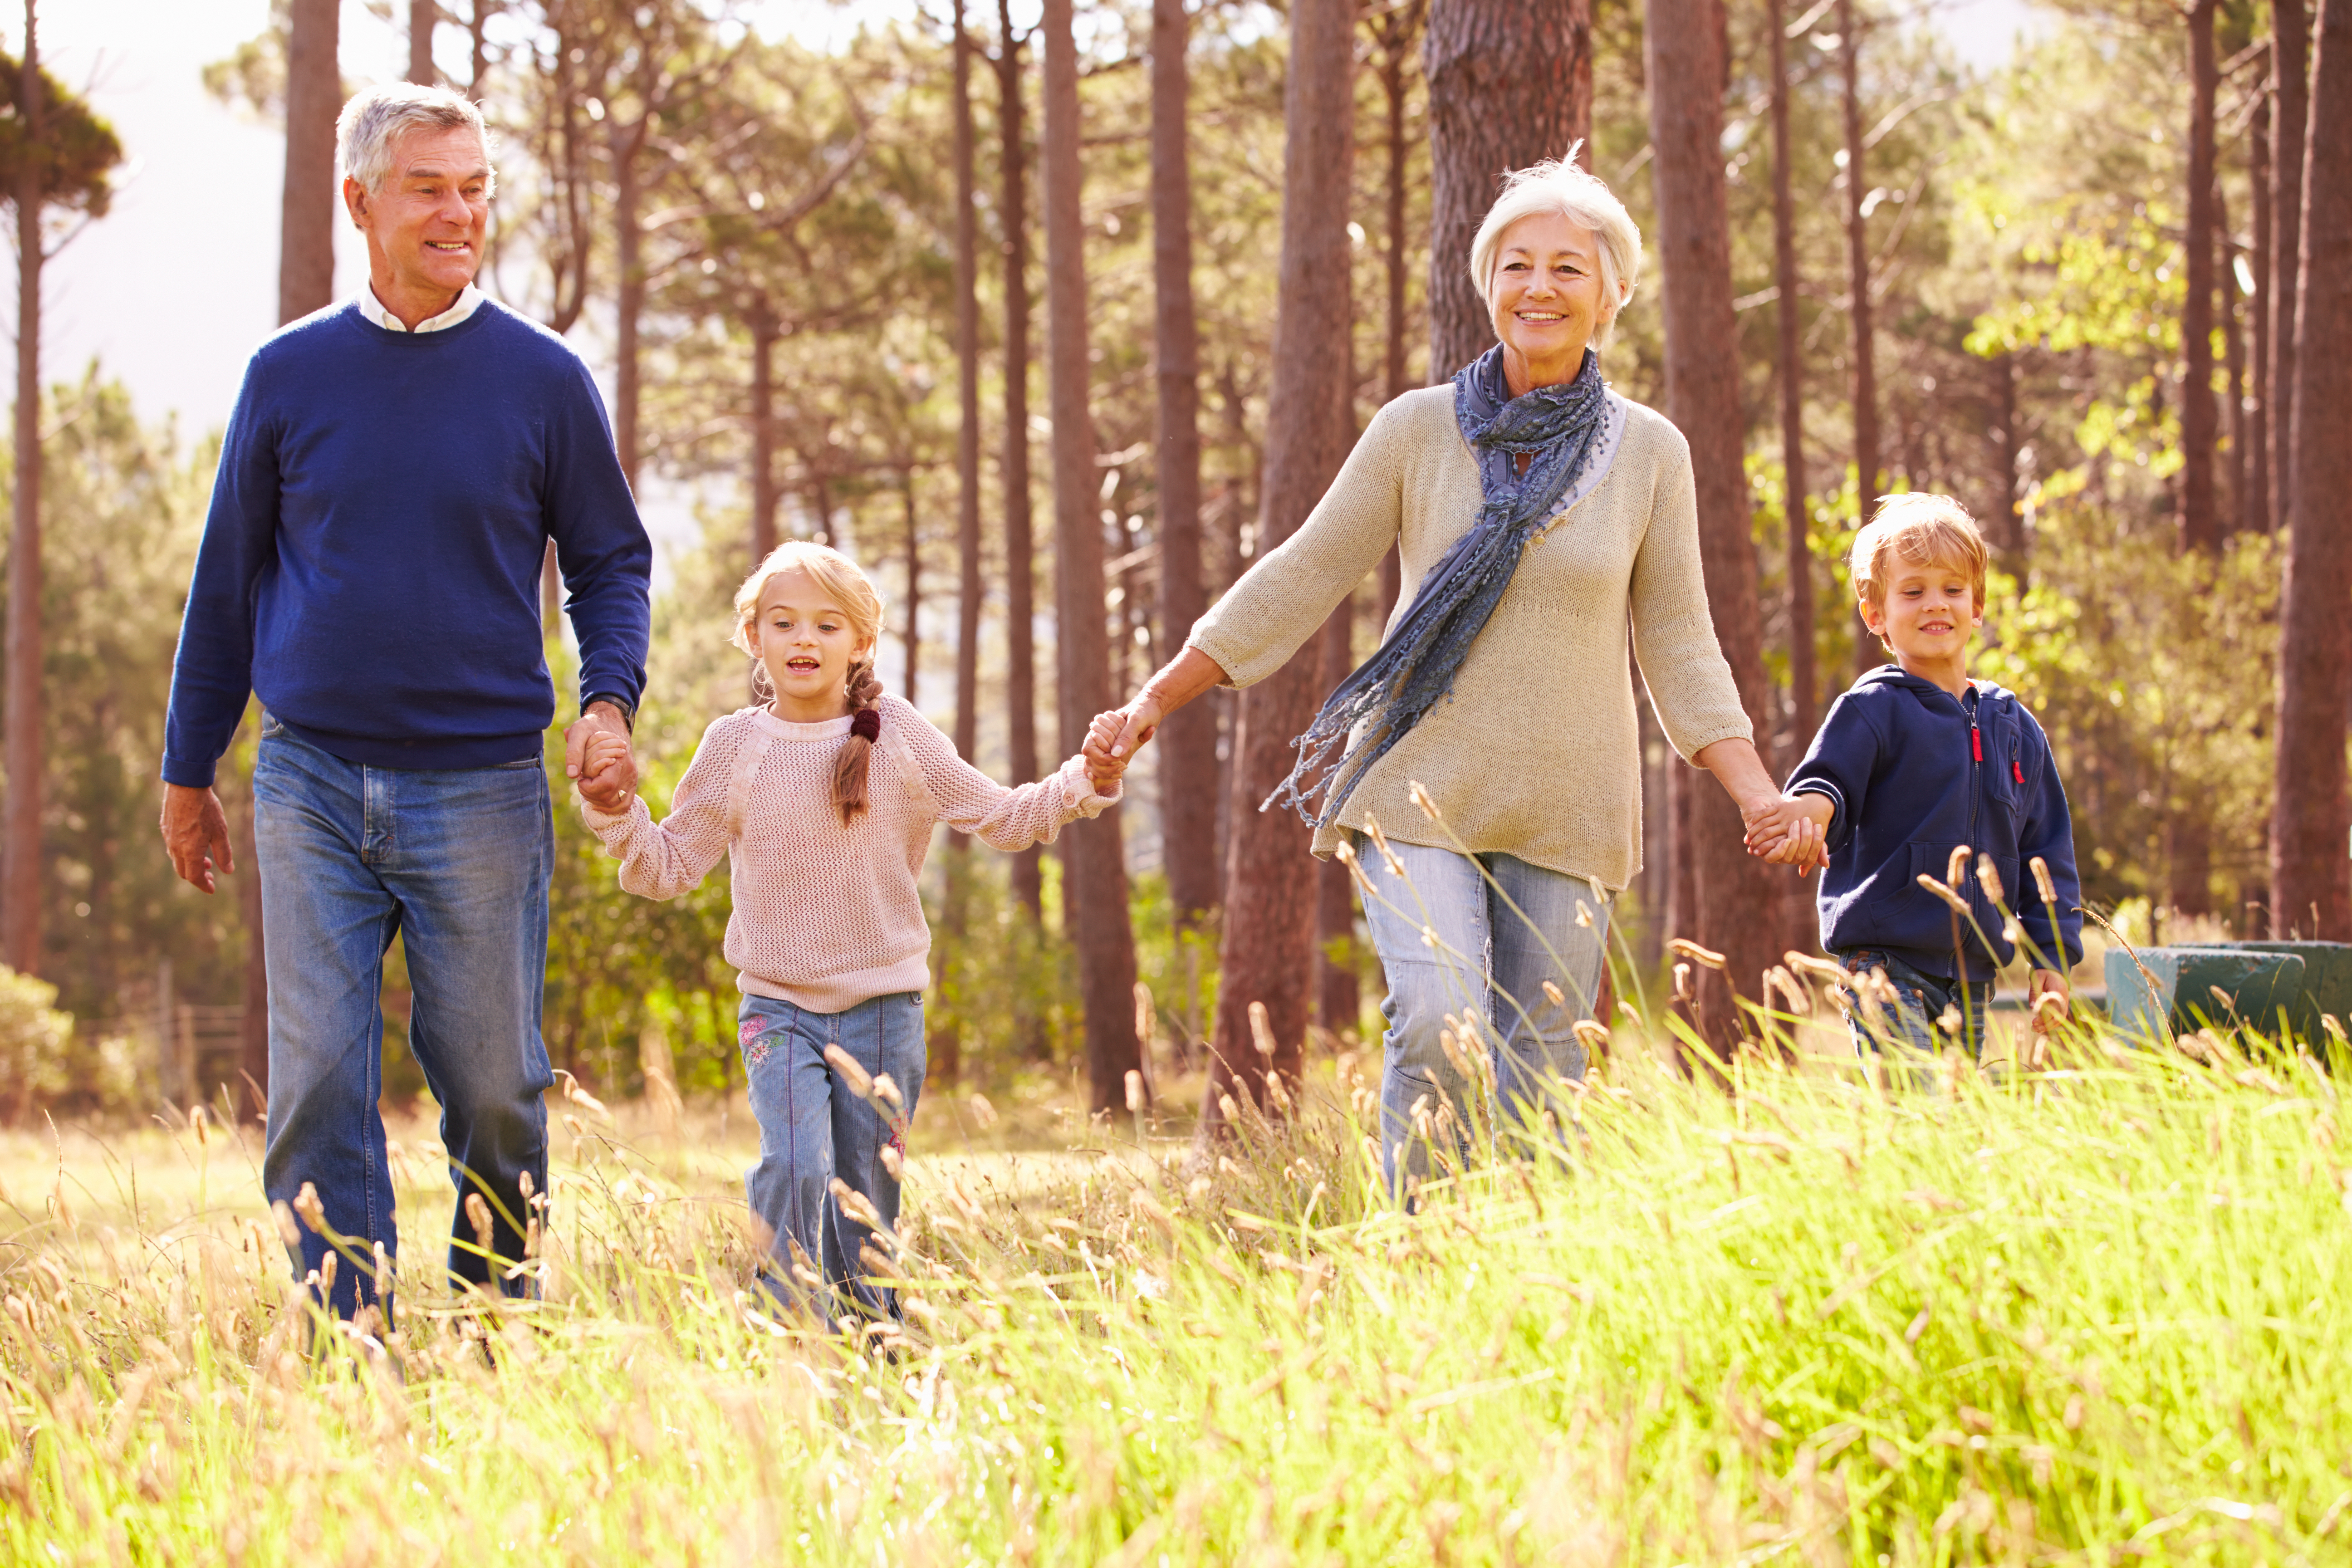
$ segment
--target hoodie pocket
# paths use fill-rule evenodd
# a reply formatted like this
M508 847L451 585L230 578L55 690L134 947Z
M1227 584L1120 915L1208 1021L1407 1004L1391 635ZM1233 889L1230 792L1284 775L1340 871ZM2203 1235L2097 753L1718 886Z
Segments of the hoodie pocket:
M1868 907L1873 915L1882 916L1896 912L1914 913L1931 910L1940 915L1948 909L1942 900L1919 883L1922 874L1947 882L1952 852L1959 847L1957 841L1913 843L1907 847L1907 862L1901 857L1894 858L1876 880ZM1897 869L1907 863L1907 872L1896 876Z

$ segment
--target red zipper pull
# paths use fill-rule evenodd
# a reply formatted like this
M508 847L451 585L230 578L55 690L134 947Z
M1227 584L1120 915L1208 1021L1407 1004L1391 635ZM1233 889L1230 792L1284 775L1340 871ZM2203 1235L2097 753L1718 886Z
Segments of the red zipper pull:
M1981 743L1980 731L1973 722L1970 727L1972 756L1974 761L1980 763L1984 760Z
M2023 776L2021 763L2012 758L2012 773L2016 783L2021 785L2026 782Z

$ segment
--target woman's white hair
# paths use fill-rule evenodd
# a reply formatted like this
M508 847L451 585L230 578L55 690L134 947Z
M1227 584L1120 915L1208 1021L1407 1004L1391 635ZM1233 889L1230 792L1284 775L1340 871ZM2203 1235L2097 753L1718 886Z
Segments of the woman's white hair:
M369 88L354 95L342 108L337 121L337 158L342 173L371 192L379 191L393 175L393 148L400 137L412 130L471 130L480 139L486 165L489 161L491 136L478 106L446 87L396 82ZM489 181L495 191L495 168Z
M1623 205L1604 182L1574 162L1581 143L1572 144L1565 160L1547 161L1507 174L1498 197L1484 219L1473 241L1468 262L1471 279L1483 304L1492 312L1494 278L1504 233L1515 223L1528 216L1559 215L1593 232L1598 238L1603 314L1596 329L1594 347L1606 346L1619 311L1633 299L1642 266L1643 247L1641 233Z

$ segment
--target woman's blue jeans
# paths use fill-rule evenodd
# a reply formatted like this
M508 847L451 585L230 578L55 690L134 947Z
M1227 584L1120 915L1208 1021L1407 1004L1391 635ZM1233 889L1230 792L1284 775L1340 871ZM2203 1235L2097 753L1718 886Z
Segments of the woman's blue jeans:
M541 760L469 770L394 770L347 763L266 719L253 777L269 996L269 1073L264 1190L270 1202L294 1203L305 1184L315 1186L327 1227L347 1238L328 1305L342 1317L375 1299L372 1248L397 1256L393 1186L380 1111L383 961L395 934L402 938L413 996L409 1045L436 1101L457 1198L447 1271L461 1285L491 1282L518 1294L504 1268L524 1256L525 1175L543 1194L547 1173L544 1092L553 1082L541 1034L552 837L549 789ZM305 1224L290 1255L299 1278L320 1267L331 1245ZM484 1257L464 1204L472 1193L484 1197L493 1215L492 1258Z
M837 1304L872 1317L895 1313L893 1294L869 1283L861 1258L869 1228L845 1214L829 1188L835 1177L871 1203L883 1225L896 1230L901 1186L881 1160L886 1146L905 1153L905 1131L915 1112L928 1062L921 993L898 992L875 997L838 1014L815 1014L782 1000L746 994L740 1010L740 1038L752 1109L761 1131L761 1159L746 1174L747 1201L769 1234L779 1296L792 1303L809 1302L816 1293L792 1273L793 1244L817 1269ZM824 1058L827 1044L838 1045L870 1078L887 1073L905 1101L902 1112L889 1117L854 1093Z
M1408 1177L1426 1179L1431 1142L1467 1152L1470 1113L1483 1092L1453 1064L1441 1041L1446 1017L1475 1010L1503 1043L1493 1062L1499 1113L1530 1121L1555 1100L1554 1079L1581 1079L1587 1056L1572 1025L1593 1016L1601 980L1610 908L1590 882L1495 851L1470 858L1450 849L1389 841L1404 875L1398 876L1362 834L1350 834L1371 890L1363 900L1370 933L1386 975L1384 1058L1381 1103L1382 1171L1393 1192ZM1548 979L1561 993L1562 1004L1552 1003L1543 986ZM1417 1106L1429 1120L1430 1132L1416 1124Z

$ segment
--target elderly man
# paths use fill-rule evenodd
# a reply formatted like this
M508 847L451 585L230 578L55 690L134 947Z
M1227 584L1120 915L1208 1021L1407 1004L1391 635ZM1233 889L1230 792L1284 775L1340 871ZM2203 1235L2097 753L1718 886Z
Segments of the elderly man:
M457 1281L506 1287L546 1170L544 1092L553 1080L540 1033L553 837L542 745L555 706L537 606L543 549L553 540L581 650L582 717L567 731L567 770L576 777L591 733L628 728L645 676L650 554L590 372L560 339L476 289L495 176L479 110L447 90L396 84L355 96L338 122L345 207L368 243L369 279L353 299L286 327L254 354L228 426L176 658L166 740L163 833L179 875L208 893L232 862L213 774L253 691L265 709L253 785L271 998L266 1195L305 1211L293 1263L340 1316L376 1301L376 1259L396 1251L392 1179L379 1113L382 969L390 942L402 936L414 994L410 1043L437 1101L458 1203L447 1268Z

